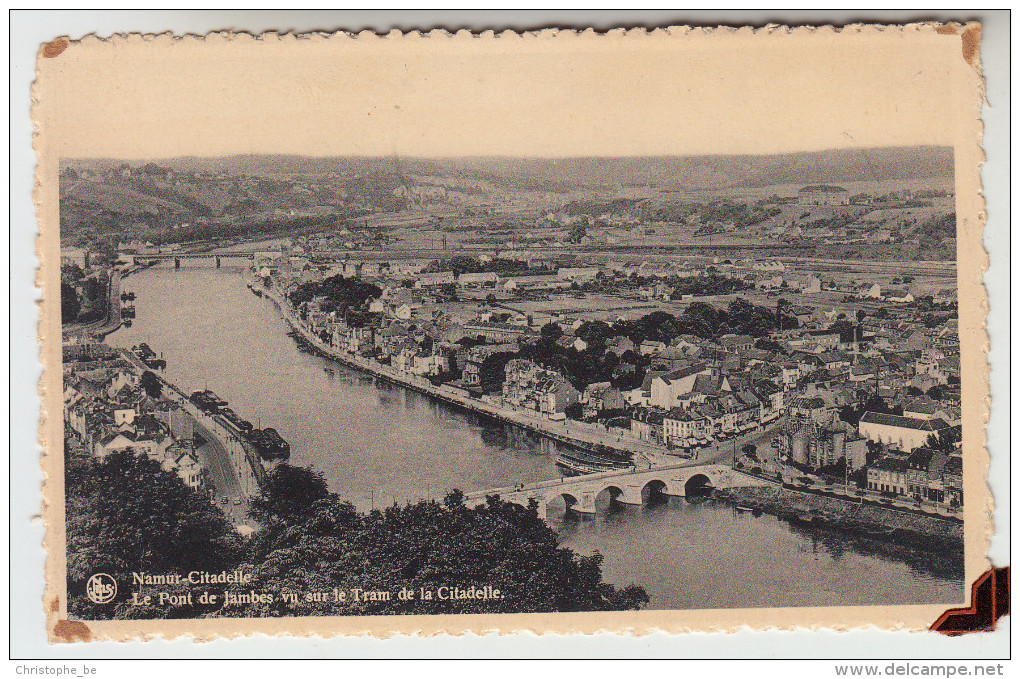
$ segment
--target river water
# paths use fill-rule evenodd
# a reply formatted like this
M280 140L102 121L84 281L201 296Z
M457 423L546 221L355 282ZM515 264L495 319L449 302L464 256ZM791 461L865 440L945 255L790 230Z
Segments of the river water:
M403 388L391 385L300 349L272 302L252 295L235 269L189 268L178 271L162 266L130 276L122 288L136 293L136 317L131 328L121 328L106 341L125 348L144 341L167 359L166 376L186 391L208 387L227 400L239 415L263 427L275 427L292 445L291 463L321 470L333 490L363 509L427 497L439 498L452 488L469 491L556 478L559 474L554 463L555 444L520 429L450 407ZM957 603L963 599L962 582L943 559L814 529L800 529L773 517L739 512L722 503L671 498L668 505L614 508L584 520L552 510L549 515L563 546L585 554L602 553L605 581L619 585L638 583L650 593L650 609L773 606Z

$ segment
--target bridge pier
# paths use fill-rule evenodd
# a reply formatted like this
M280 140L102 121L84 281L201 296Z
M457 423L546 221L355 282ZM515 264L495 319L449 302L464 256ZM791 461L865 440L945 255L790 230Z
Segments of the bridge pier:
M534 498L537 502L538 506L537 511L539 518L546 522L548 515L548 502L544 496L534 496Z
M578 513L593 515L596 513L595 498L596 496L594 492L585 491L579 494L579 496L576 503L569 508L569 509Z
M642 497L642 485L627 484L619 486L622 492L614 498L619 503L631 505L639 505L643 504Z
M221 259L218 255L215 258L215 267L220 269L221 265Z
M180 269L181 265L181 260L179 257L175 257L174 260L175 269Z

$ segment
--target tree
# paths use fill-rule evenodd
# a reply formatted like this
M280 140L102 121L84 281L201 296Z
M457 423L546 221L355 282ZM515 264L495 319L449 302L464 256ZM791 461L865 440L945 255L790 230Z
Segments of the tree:
M944 430L944 431L930 434L926 440L925 447L935 451L943 452L949 455L954 453L956 449L955 445L958 441L958 436L954 435L951 430Z
M486 357L479 367L479 379L483 388L493 388L503 384L505 377L505 369L508 362L516 357L516 354L512 352L496 352Z
M186 573L192 570L215 572L234 569L241 561L243 546L238 535L219 509L202 495L191 490L173 473L164 471L158 462L126 452L114 452L102 462L89 458L67 457L65 475L68 605L73 615L86 618L126 617L132 613L127 603L105 606L91 604L85 594L86 583L93 574L101 572L113 576L122 592L130 591L133 572L166 573ZM163 609L134 611L133 615L190 617L200 614L194 609Z
M66 281L73 284L82 280L85 276L85 274L81 267L73 261L72 263L61 266L61 277L62 281Z
M777 326L780 330L795 329L799 326L799 322L793 312L793 304L784 298L779 298L776 303L776 320Z
M162 383L156 374L150 370L146 370L141 375L139 383L149 397L157 399L162 395Z
M78 298L75 288L67 283L61 282L61 322L64 324L71 323L77 318L81 308L81 304Z
M497 303L497 299L494 293L489 293L486 298L486 302L491 306L495 305Z
M586 321L575 331L575 335L587 343L589 352L596 355L601 356L605 351L606 343L613 335L613 330L611 326L603 321L595 320L597 321Z
M829 326L828 331L840 334L840 342L847 343L858 341L862 338L863 333L859 326L855 325L847 320L837 320Z
M748 443L743 445L741 450L743 455L753 460L757 461L756 450L756 446L752 444Z
M314 281L303 283L289 293L288 297L293 305L298 306L320 296L325 297L322 306L324 311L336 311L341 314L351 310L363 309L369 300L381 297L382 291L378 286L353 278L346 278L339 275L327 278L319 283Z
M839 415L842 420L857 427L861 418L865 412L870 412L894 415L903 415L903 408L899 406L890 406L878 393L872 393L866 401L856 407L850 406L844 406L839 410Z
M579 221L570 226L568 240L573 243L580 243L587 234L587 230L585 224Z
M785 354L786 353L783 347L777 341L767 338L760 338L755 341L754 345L756 348L781 354Z
M575 420L581 420L583 417L583 406L579 403L573 403L565 407L564 413L566 417Z
M548 322L541 328L540 333L543 338L546 338L554 342L562 337L564 333L563 329L555 322Z
M317 501L325 498L329 494L327 484L321 473L309 469L288 464L280 464L268 474L261 496L252 501L252 509L256 516L271 516L279 518L294 518L306 511Z

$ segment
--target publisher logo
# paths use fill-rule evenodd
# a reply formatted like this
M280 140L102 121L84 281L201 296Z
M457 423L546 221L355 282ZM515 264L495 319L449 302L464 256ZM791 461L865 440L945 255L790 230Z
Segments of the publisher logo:
M90 577L86 586L86 592L87 596L93 603L100 604L105 604L110 602L116 597L117 591L117 585L115 580L111 576L104 573L97 573Z

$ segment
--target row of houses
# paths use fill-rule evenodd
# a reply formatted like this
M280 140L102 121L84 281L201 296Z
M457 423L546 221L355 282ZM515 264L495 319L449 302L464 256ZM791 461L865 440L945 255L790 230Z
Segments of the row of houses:
M114 452L127 452L156 461L166 470L175 473L189 488L200 489L206 485L206 473L194 449L194 422L180 407L161 398L150 396L140 385L140 375L134 365L114 352L107 352L103 358L90 357L90 360L64 362L64 403L65 435L72 446L101 461Z
M867 487L871 491L887 495L940 504L951 507L962 507L964 498L962 457L958 454L948 454L944 451L921 447L912 451L907 455L886 455L867 468Z

